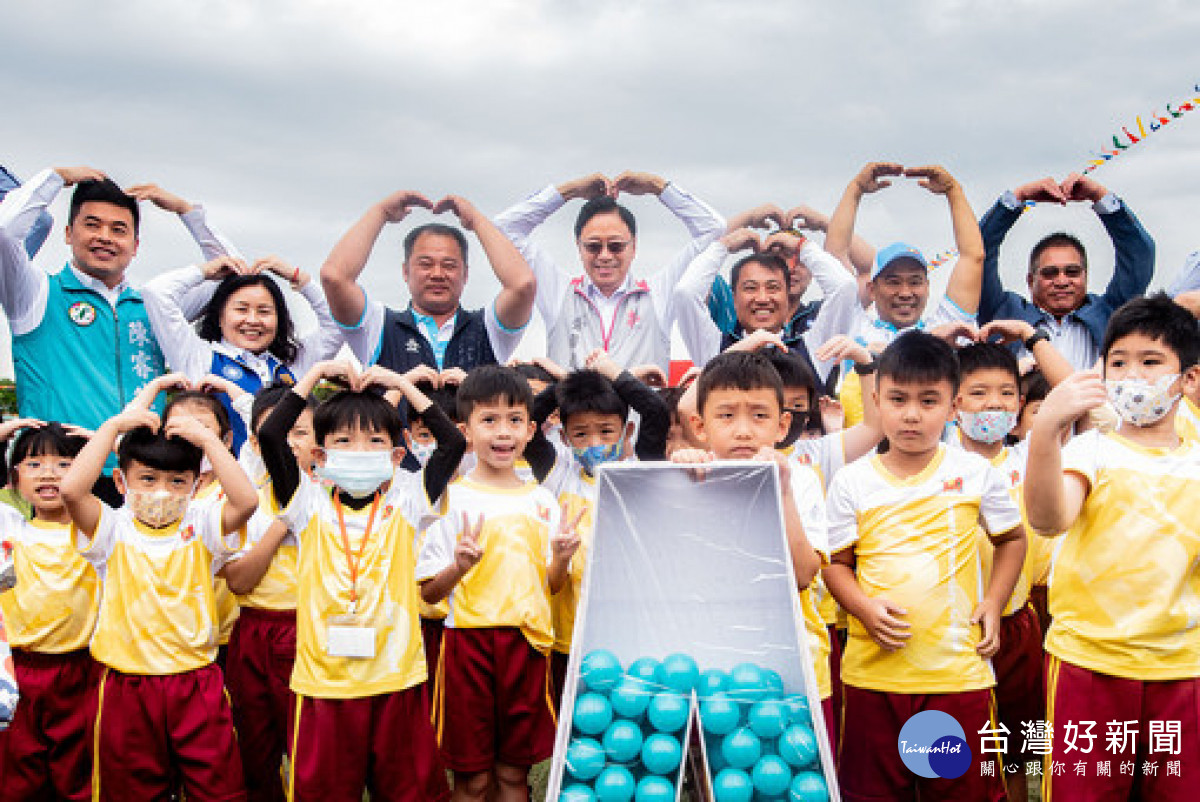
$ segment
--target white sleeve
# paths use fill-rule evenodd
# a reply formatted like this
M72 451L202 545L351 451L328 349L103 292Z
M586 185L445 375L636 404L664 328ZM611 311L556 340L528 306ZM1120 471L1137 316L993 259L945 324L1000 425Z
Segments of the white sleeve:
M319 280L310 280L299 291L314 312L316 319L316 327L301 338L297 357L291 369L297 377L302 376L316 363L333 358L346 340L342 329L333 317Z
M181 221L200 247L207 262L220 256L225 255L240 259L244 258L233 243L208 223L203 206L197 204L189 211L179 216Z
M973 324L976 320L976 315L963 310L954 303L947 295L943 294L939 299L936 306L923 320L925 327L932 328L949 323L963 322Z
M709 205L670 182L659 197L662 204L684 223L692 238L667 267L649 276L646 280L659 319L668 332L675 315L675 295L673 291L695 259L725 232L726 220ZM711 285L711 279L704 289L702 300L706 301Z
M508 362L519 345L528 326L528 321L521 327L511 329L505 326L498 318L495 308L495 299L483 311L485 327L493 352L498 364L503 365Z
M515 204L495 217L493 221L519 250L533 272L537 283L536 305L548 331L552 330L564 295L567 291L570 277L556 266L551 258L530 237L533 231L566 203L554 185L550 185Z
M224 508L226 503L223 494L216 494L202 501L193 503L189 508L182 525L195 527L196 533L212 556L211 570L214 575L227 563L234 558L245 545L245 527L227 535L222 535L222 520Z
M1086 479L1090 486L1095 486L1100 468L1100 445L1102 437L1098 430L1093 429L1073 438L1062 448L1061 465L1063 472L1072 472L1077 473Z
M562 524L561 515L561 509L557 500L550 492L543 489L538 494L544 494L549 512L547 523L547 534L545 548L545 554L546 566L550 565L553 559L553 540Z
M6 231L0 228L0 306L8 318L12 336L18 336L29 333L40 324L44 316L48 298L49 280L45 273L31 264L22 240L13 237Z
M848 285L857 289L857 280L836 257L829 254L820 246L806 238L797 258L809 269L822 292L823 297L828 298L840 289Z
M857 542L859 535L856 503L852 486L846 480L846 472L841 472L832 482L826 501L826 508L828 532L828 542L831 555L850 547Z
M117 529L120 520L127 517L100 501L101 511L95 532L90 539L72 523L71 530L77 548L83 558L98 570L104 568L115 547Z
M454 563L454 552L459 534L459 515L448 514L426 529L415 571L415 578L418 582L431 579Z
M675 287L666 289L674 295L672 310L682 340L693 363L702 367L720 351L721 331L712 319L708 309L707 300L713 281L729 252L720 241L713 243L693 259Z
M66 185L61 176L52 169L46 169L33 176L30 180L6 194L0 204L0 231L18 241L23 241L40 215Z
M316 502L321 491L320 487L311 479L305 471L300 471L300 481L287 506L280 511L278 517L283 520L289 531L299 540L303 531L317 510Z
M831 294L826 296L811 327L801 335L810 355L814 355L821 345L838 335L844 334L852 337L866 316L858 297L857 282L853 281L836 288ZM826 381L832 369L837 363L833 361L818 361L814 356L813 361L822 382Z
M1000 534L1009 531L1022 523L1021 510L1009 491L1010 480L1000 470L989 464L986 468L980 505L980 517L987 532L991 534Z
M212 344L199 336L187 319L180 305L181 298L207 281L198 266L188 266L158 276L142 287L141 293L148 318L166 361L172 370L184 373L189 379L198 380L209 373L212 365Z
M364 309L361 319L353 326L345 326L335 321L340 329L345 342L354 356L364 368L374 364L379 354L385 318L385 310L382 304L369 298L364 292Z
M830 552L827 517L825 500L819 477L811 467L792 464L790 468L791 477L790 490L800 515L806 538L813 549L822 555L823 561L827 563Z

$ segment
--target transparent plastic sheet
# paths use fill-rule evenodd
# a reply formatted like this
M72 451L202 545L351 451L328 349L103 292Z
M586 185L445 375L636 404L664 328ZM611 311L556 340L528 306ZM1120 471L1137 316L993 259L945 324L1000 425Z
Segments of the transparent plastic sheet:
M806 710L807 720L818 753L806 770L821 776L833 801L839 797L782 520L782 506L776 465L756 462L718 462L702 466L704 477L698 479L692 467L667 464L606 464L599 471L593 543L577 619L550 780L549 799L573 799L562 791L587 785L598 800L625 798L619 787L609 797L600 791L601 776L582 781L568 759L579 756L579 740L588 738L604 747L611 728L587 721L594 733L581 731L575 720L577 703L582 713L595 714L599 695L609 699L610 721L620 721L629 686L644 685L651 700L668 688L661 683L680 671L662 673L662 659L672 656L671 666L687 674L685 654L699 672L740 670L743 677L752 665L782 688L776 693L733 693L733 689L715 690L704 675L688 695L688 728L678 733L685 765L699 766L699 799L715 799L712 782L724 767L722 738L704 730L705 702L728 700L731 692L740 715L739 729L746 727L748 711L759 701L787 700ZM623 763L637 782L647 771L637 759L619 761L607 750L605 767ZM641 716L625 711L647 739L655 732L649 709ZM653 681L637 675L646 657L660 664ZM761 737L762 757L778 752L778 737ZM775 799L789 794L764 794L755 788L745 799ZM682 770L667 775L679 799ZM610 671L620 672L612 686Z
M19 698L12 657L2 612L0 615L0 730L6 729L11 721ZM15 570L12 547L5 541L0 547L0 592L11 589L15 584Z

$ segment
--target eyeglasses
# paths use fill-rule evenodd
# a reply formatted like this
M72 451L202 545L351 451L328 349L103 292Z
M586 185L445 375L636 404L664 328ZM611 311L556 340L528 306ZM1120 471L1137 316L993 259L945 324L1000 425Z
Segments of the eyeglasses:
M1069 265L1064 267L1052 266L1042 267L1037 269L1036 274L1041 280L1054 280L1061 274L1070 279L1080 278L1084 273L1084 268L1080 265Z
M606 249L614 255L621 255L629 246L631 241L619 240L604 241L596 240L581 243L581 247L589 254L595 256L600 254Z

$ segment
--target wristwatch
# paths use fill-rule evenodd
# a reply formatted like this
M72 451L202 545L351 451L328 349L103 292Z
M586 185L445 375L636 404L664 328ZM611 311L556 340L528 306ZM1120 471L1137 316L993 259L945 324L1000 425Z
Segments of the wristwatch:
M1023 341L1024 348L1031 353L1038 342L1051 340L1049 335L1044 329L1036 328L1034 332L1030 337Z
M856 374L860 376L864 376L869 375L875 372L877 368L877 359L873 358L870 362L861 365L857 363L853 364L853 369Z

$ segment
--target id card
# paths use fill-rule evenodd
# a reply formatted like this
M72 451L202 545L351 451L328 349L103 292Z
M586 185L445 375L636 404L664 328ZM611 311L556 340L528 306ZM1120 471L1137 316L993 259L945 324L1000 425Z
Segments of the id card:
M327 654L332 657L371 659L375 657L375 627L364 626L352 615L330 617L327 629Z

